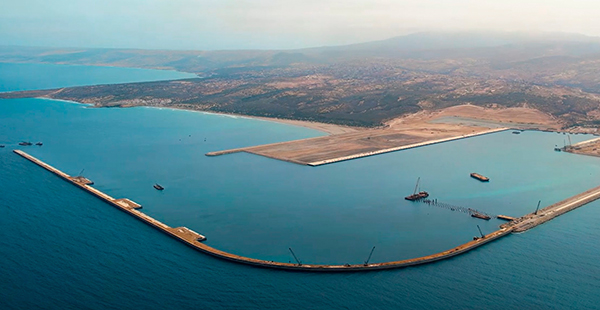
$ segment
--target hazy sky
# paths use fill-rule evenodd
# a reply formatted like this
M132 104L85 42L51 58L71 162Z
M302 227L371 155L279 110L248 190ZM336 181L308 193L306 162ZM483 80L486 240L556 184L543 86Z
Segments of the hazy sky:
M342 44L377 40L418 31L435 30L466 30L550 31L573 32L600 36L600 1L594 0L363 0L246 0L3 0L0 6L0 45L23 45L89 47L119 47L173 49L243 49L291 48Z

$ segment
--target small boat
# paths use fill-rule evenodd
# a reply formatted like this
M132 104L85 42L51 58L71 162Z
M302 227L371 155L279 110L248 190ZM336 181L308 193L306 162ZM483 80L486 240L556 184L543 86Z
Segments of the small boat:
M156 183L156 184L152 186L157 190L162 190L160 191L165 190L163 189L165 188L160 185Z
M24 141L17 143L22 146L31 146L32 144L32 143Z
M513 131L512 134L519 134L522 132L520 131Z
M472 173L469 175L473 178L477 179L482 182L489 182L489 178L484 176L477 173Z
M420 181L420 177L419 177L416 184L415 189L412 195L406 196L405 199L411 201L415 201L423 199L428 197L429 196L428 192L424 191L418 191Z
M555 146L554 151L560 152L563 150L561 148L557 147L556 148Z
M4 148L6 146L4 145L0 145L0 148Z
M490 216L476 212L475 212L471 214L472 217L481 219L486 220L490 220L491 218Z
M42 142L38 142L34 145L41 146L44 144Z

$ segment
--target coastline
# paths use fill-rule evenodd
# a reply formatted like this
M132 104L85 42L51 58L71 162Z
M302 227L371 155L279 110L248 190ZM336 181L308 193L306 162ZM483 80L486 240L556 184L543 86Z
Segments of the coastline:
M368 128L354 127L345 125L341 125L308 121L287 119L255 116L240 114L220 112L191 109L177 107L155 106L149 106L141 105L139 106L130 106L133 107L139 107L150 108L167 109L201 113L208 114L250 119L272 122L301 127L312 129L332 135L366 130ZM93 107L102 108L96 106Z
M307 128L323 132L329 135L332 135L366 130L366 128L348 126L310 121L296 120L255 116L239 114L192 109L177 107L140 105L123 107L116 106L112 107L103 106L99 106L94 103L87 103L70 100L60 99L44 96L32 97L38 99L62 101L69 103L85 105L90 108L133 108L137 107L146 108L165 109L185 111L216 115L227 116L238 118L244 118L279 123L294 126Z
M395 130L413 127L439 127L443 128L462 127L468 128L475 125L447 122L433 122L433 120L449 116L456 117L463 117L482 122L504 122L520 129L530 129L545 130L561 132L555 121L551 116L545 115L537 110L520 108L496 109L488 109L467 105L463 105L435 111L423 111L412 114L400 116L385 122L384 128ZM60 101L85 105L91 108L124 108L137 107L180 110L184 111L243 118L273 122L312 129L331 135L345 134L373 129L369 128L318 122L314 121L298 120L259 116L213 111L207 111L193 108L153 105L107 106L102 106L92 102L81 102L70 100L52 98L51 96L38 96L33 98ZM519 117L518 113L528 112L533 114L523 117ZM495 115L499 112L512 112L511 115ZM468 111L475 108L479 111ZM515 121L510 120L515 117Z

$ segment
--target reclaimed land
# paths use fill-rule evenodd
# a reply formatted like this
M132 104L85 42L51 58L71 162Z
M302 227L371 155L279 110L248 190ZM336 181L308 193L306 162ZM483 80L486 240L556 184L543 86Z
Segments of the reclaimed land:
M600 198L600 186L545 208L534 214L529 214L504 225L498 230L482 237L477 237L473 240L446 251L430 255L412 259L380 263L374 263L335 265L322 265L297 263L297 264L268 261L240 256L213 248L203 243L207 238L185 227L173 228L139 211L140 205L126 198L116 199L90 186L92 182L88 179L77 177L72 177L32 156L20 150L14 150L15 153L91 194L109 204L131 215L154 228L183 243L201 252L223 259L238 263L261 267L299 271L316 271L327 272L379 270L401 268L430 263L453 257L459 255L505 236L513 232L521 232L532 228L560 215Z
M467 133L456 131L445 131L434 136L432 131L430 136L424 135L407 134L402 131L393 131L382 129L369 130L352 133L313 138L242 148L207 153L206 156L216 156L240 152L245 152L304 165L317 166L402 150L460 139L507 130L507 128L499 128L497 129L480 130ZM437 139L431 139L432 135Z
M476 136L505 130L509 127L521 129L543 129L556 130L558 123L550 116L533 109L519 108L490 109L469 105L463 105L432 112L420 112L388 121L384 126L374 129L359 129L349 132L327 136L284 142L209 152L206 156L216 156L241 152L245 152L303 165L316 166L354 159L444 142Z

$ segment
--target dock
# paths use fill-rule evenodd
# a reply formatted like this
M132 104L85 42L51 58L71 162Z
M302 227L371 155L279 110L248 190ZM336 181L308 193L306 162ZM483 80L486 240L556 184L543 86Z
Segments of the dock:
M20 150L14 150L13 152L35 164L51 172L66 181L100 199L110 205L130 215L173 238L198 251L222 259L238 263L260 267L297 271L312 271L331 272L380 270L402 268L435 262L453 257L467 252L515 232L521 232L539 225L567 212L600 198L600 186L540 210L534 214L529 214L505 224L501 225L499 230L493 232L448 250L434 254L416 258L380 263L348 264L340 265L306 264L299 263L295 264L262 260L241 256L216 249L205 244L206 237L186 227L171 227L141 212L142 206L126 198L116 199L90 186L90 180L71 177L65 173Z

